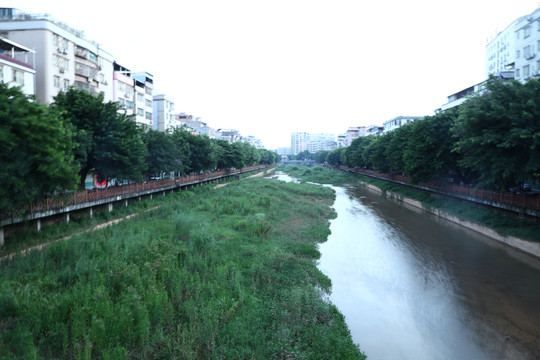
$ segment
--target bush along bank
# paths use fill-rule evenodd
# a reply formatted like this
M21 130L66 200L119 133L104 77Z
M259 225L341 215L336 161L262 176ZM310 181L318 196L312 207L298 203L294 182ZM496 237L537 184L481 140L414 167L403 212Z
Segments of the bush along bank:
M417 201L424 210L437 214L446 214L449 219L462 225L470 223L473 230L481 232L495 240L506 239L504 242L514 247L514 243L524 242L525 246L521 246L521 250L534 255L529 249L527 242L533 242L532 247L536 248L536 243L540 242L540 225L537 220L519 216L515 214L464 201L438 195L422 191L372 178L349 173L335 169L321 166L296 166L288 165L278 167L277 170L283 171L300 180L342 186L346 184L375 187L383 194L399 199L411 199L411 203Z
M334 216L331 206L334 196L330 189L308 184L293 184L252 177L217 189L205 186L164 197L161 207L102 230L76 235L68 240L52 244L42 252L36 251L0 264L0 352L5 359L33 358L174 359L365 359L364 355L352 341L343 317L333 305L323 299L331 287L330 280L316 268L315 260L320 256L316 245L326 240L329 233L328 220Z

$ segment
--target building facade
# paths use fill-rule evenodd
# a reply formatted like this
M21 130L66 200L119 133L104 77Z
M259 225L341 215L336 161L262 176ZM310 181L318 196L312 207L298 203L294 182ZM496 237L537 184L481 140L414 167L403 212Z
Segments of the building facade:
M39 102L45 104L52 103L54 96L72 86L95 94L103 93L105 101L113 101L112 81L113 77L113 58L111 54L103 49L96 43L87 39L83 32L75 29L47 15L37 15L25 14L14 8L0 8L0 36L20 44L35 51L36 88L36 97Z
M174 111L174 101L168 96L164 94L161 94L153 96L153 126L154 130L165 131L172 131L180 125L177 124L176 117Z
M399 128L400 127L413 122L417 120L424 118L420 116L398 116L384 122L383 123L383 134L386 134Z
M35 94L35 76L36 72L34 69L34 51L9 40L0 38L0 82L8 84L9 87L20 87L24 94L34 96Z
M299 153L307 150L311 153L315 153L322 150L334 150L336 147L336 138L334 134L322 134L324 133L313 134L305 132L292 132L291 135L291 153L295 155Z
M514 78L525 83L529 78L540 75L540 8L538 8L531 13L520 17L515 20L506 28L495 36L486 46L486 77L493 75L498 77L504 72L511 71L515 72Z
M540 76L540 7L530 14L524 17L520 18L516 25L515 34L516 41L515 42L516 53L515 64L515 78L523 82L527 81L530 77Z

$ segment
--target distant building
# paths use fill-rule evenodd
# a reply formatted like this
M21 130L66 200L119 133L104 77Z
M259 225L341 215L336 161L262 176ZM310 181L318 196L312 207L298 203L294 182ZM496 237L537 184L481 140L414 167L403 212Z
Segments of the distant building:
M14 8L0 8L0 36L35 51L36 97L40 103L52 103L54 96L72 86L79 89L83 89L94 94L103 93L105 101L113 101L112 81L113 77L113 57L98 44L87 39L83 32L70 27L48 15L36 15L26 14Z
M202 121L198 118L193 119L192 115L181 114L177 114L176 117L177 121L179 121L180 126L191 130L193 133L207 136L210 138L215 138L216 130L212 128L206 123Z
M383 123L383 134L386 134L390 132L395 130L400 127L413 122L416 120L422 119L424 117L420 116L398 116L384 122Z
M172 131L178 127L174 112L174 103L172 99L166 95L160 94L153 96L153 129L161 131Z
M227 141L230 143L238 142L242 140L242 136L240 134L238 130L230 129L218 129L215 134L215 138L218 139Z
M367 127L366 128L366 136L371 136L369 135L376 136L381 135L383 132L384 128L381 126L376 125L372 125Z
M346 147L350 146L352 142L356 139L360 137L366 136L366 127L364 126L360 126L356 127L349 127L345 134L345 145Z
M36 81L35 76L36 72L34 68L34 59L35 53L34 51L12 41L0 38L0 82L8 84L9 87L21 87L23 93L27 95L35 95L35 85Z
M305 132L292 132L291 135L291 152L295 155L299 153L307 150L311 153L315 153L322 150L334 150L336 146L335 134L313 134Z

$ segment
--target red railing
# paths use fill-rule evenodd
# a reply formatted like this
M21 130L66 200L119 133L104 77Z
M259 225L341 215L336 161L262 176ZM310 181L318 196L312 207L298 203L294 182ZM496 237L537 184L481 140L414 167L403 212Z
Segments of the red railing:
M138 194L148 192L171 189L185 185L196 184L212 180L254 171L267 168L267 165L257 165L235 170L221 170L210 173L196 174L192 174L185 176L171 179L157 180L146 182L131 183L126 185L116 186L112 186L102 189L84 190L68 194L59 195L29 206L9 214L0 212L0 220L13 218L15 213L19 217L52 210L56 210L79 204L90 203L113 198L120 196L124 197L131 194Z
M349 168L345 166L339 166L340 169L362 175L366 175L405 184L422 189L434 191L461 198L477 200L484 203L497 204L520 209L536 211L540 211L540 194L519 194L508 192L500 192L481 189L477 189L465 186L453 184L447 184L433 181L416 186L409 184L409 177L397 174L384 174L373 170L354 168Z

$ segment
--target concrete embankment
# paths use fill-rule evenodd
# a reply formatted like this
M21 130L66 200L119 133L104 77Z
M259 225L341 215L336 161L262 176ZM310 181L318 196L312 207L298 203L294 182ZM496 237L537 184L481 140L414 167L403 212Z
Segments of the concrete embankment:
M424 211L435 215L464 227L482 234L494 240L540 259L540 243L528 241L511 236L502 235L490 228L471 221L461 219L453 215L436 208L432 208L415 199L405 197L395 192L388 191L384 191L378 187L368 183L360 182L360 184L370 190L382 195L386 195L387 197L404 203L420 209Z

